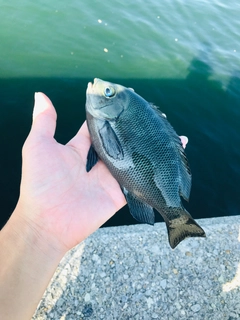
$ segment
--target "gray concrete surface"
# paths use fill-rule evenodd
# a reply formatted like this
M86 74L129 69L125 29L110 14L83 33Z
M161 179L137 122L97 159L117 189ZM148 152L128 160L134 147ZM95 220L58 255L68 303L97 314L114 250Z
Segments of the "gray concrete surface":
M35 320L50 319L65 320L96 319L117 320L134 319L159 319L163 320L180 319L195 319L227 320L240 319L240 216L222 218L204 219L198 221L205 230L207 235L206 239L189 238L184 241L173 251L168 245L166 228L163 223L158 223L153 227L146 225L142 225L106 228L98 230L84 242L68 253L61 262L33 318Z

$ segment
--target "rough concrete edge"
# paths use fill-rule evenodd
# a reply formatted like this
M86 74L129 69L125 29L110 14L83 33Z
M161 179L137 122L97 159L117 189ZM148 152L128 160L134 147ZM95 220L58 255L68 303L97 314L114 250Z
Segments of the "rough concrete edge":
M144 232L155 231L156 229L163 230L167 232L166 227L164 222L157 222L152 226L144 224L129 225L117 226L107 227L103 227L99 229L89 237L96 236L102 236L106 234L110 234L115 233L113 234L120 233L127 233L136 232L134 233ZM235 215L237 216L226 216L213 218L195 219L199 225L206 229L206 234L208 229L214 228L219 225L226 225L226 224L230 225L238 223L240 224L240 215Z
M175 291L176 281L171 275L171 271L176 271L173 261L178 254L182 258L189 249L197 250L202 249L202 254L204 254L207 243L204 238L199 241L192 238L183 241L177 250L174 255L170 254L171 250L167 242L167 233L164 221L151 226L144 224L132 225L128 226L108 227L102 228L98 230L90 236L83 242L67 253L58 267L57 276L58 277L57 281L61 284L61 278L66 279L71 276L73 270L67 271L66 269L63 276L63 268L65 268L65 264L72 260L72 264L81 257L85 246L87 246L91 243L98 243L99 241L103 244L118 238L124 243L136 235L137 239L142 233L145 238L150 234L153 238L157 236L159 241L159 236L166 239L161 247L161 255L165 256L166 260L170 262L169 277L168 283L174 280L172 287L172 289L168 289L170 293ZM204 229L208 239L208 234L211 246L215 243L219 246L216 248L214 244L212 255L211 250L206 252L209 260L215 262L214 253L217 257L221 252L223 247L228 249L235 248L235 255L238 257L236 250L237 246L236 245L236 241L232 242L232 230L235 230L235 237L238 229L238 234L237 243L240 243L240 215L237 216L224 217L201 219L196 220ZM211 310L206 308L205 312L207 312L210 317L211 312L215 312L213 320L221 318L225 320L234 319L240 315L239 311L240 305L236 304L236 297L233 292L227 299L226 293L222 293L221 299L225 299L227 304L225 309L220 309L221 305L218 296L219 292L216 289L216 283L223 282L222 275L217 273L217 280L213 279L216 275L217 270L213 267L211 270L211 279L214 288L212 297L210 300L215 309ZM58 315L61 314L59 307L59 302L57 302L57 309L53 309L50 314L44 311L46 307L51 308L52 303L54 308L54 304L50 295L45 297L46 304L42 306L42 310L39 310L38 316L32 319L46 320L49 314L54 319L58 319ZM193 314L196 319L202 319L202 314L197 315L200 312L201 300L203 296L200 296L197 304L193 301L188 300L187 304L188 312ZM79 311L75 310L80 317L80 319L85 319L83 316L86 310L84 308L89 305L84 303L89 294L84 291L83 299L81 297L83 311ZM52 285L49 286L50 293L56 295L56 284L53 279ZM149 319L145 314L144 306L139 312L139 319ZM117 319L117 317L106 317L107 310L103 309L102 314L105 319ZM188 267L192 268L192 271L195 271L193 263L187 263ZM80 285L82 288L81 281L79 283L77 278L74 282L76 286ZM88 257L87 261L91 261L90 257L91 253L87 252ZM56 301L64 301L65 297L61 295L61 298ZM99 314L95 315L90 319L98 319ZM195 281L198 280L199 275L195 274ZM151 315L158 317L158 313L155 312ZM87 280L83 280L86 282L86 288L89 287ZM178 317L173 317L170 319L176 319L180 317L178 312ZM105 278L100 279L104 285ZM174 311L170 310L167 317ZM62 315L67 310L62 309ZM236 259L235 263L237 266L238 259ZM202 266L208 271L209 268ZM224 241L218 241L218 239L222 239ZM66 272L70 272L67 277ZM183 262L182 268L185 268ZM161 319L167 319L165 316ZM99 288L104 286L98 285ZM83 273L81 277L85 277ZM122 249L124 252L124 245ZM234 277L234 271L230 271L233 273ZM182 308L179 312L184 310ZM165 277L161 280L164 281ZM118 312L120 307L119 306L117 312ZM159 247L158 243L156 246Z

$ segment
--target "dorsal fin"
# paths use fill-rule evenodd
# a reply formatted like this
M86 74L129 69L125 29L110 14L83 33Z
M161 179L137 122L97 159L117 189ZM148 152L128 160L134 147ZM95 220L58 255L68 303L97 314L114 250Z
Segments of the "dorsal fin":
M160 116L166 128L168 133L174 141L176 149L180 156L182 166L181 164L179 167L179 174L181 178L180 183L180 191L179 189L180 194L184 199L188 201L189 199L191 187L191 172L189 164L180 138L177 134L174 129L171 125L166 118L165 114L160 111L154 104L149 103L150 107Z

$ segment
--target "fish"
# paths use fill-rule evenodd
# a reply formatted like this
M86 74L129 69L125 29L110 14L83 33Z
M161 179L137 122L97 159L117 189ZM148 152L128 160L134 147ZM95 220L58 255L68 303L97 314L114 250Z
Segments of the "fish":
M86 161L86 171L90 172L101 158L113 176L117 180L126 199L131 215L140 222L155 225L155 209L164 219L167 229L169 244L173 249L183 240L188 237L206 237L205 232L192 217L184 207L181 198L189 201L191 186L191 173L188 161L179 137L163 113L155 106L147 101L135 92L132 88L128 88L121 85L95 78L93 83L89 81L86 92L86 118L91 140L91 145L89 149Z

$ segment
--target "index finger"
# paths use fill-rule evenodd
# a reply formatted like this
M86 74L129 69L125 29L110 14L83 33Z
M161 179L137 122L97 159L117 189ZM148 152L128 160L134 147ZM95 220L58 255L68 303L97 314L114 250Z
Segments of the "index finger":
M77 133L67 144L67 145L71 145L75 147L78 147L84 143L90 146L91 142L90 136L87 125L86 121L84 121L84 122L80 128Z

